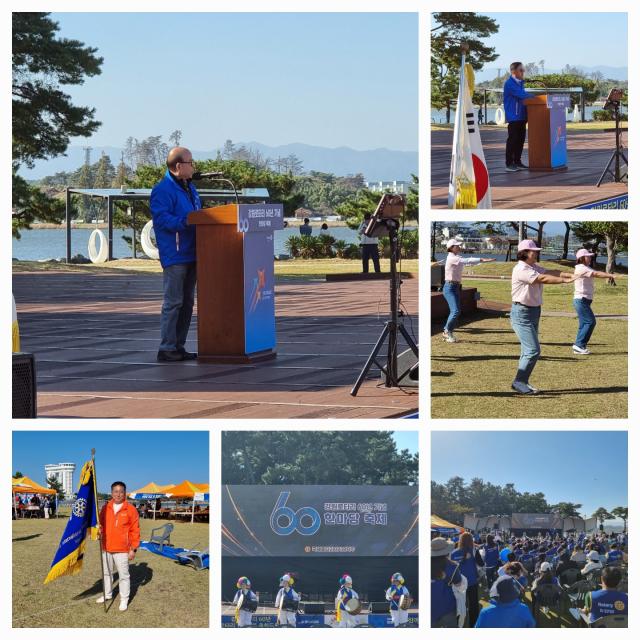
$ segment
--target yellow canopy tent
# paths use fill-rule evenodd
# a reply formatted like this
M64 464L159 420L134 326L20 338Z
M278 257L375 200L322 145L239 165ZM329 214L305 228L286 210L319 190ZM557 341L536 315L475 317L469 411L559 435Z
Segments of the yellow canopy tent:
M143 487L129 493L128 497L132 499L145 500L150 500L165 496L167 493L174 485L170 484L164 485L159 485L154 482L151 482ZM153 519L156 520L156 509L154 504L153 513Z
M45 494L49 495L56 494L56 490L44 487L36 482L25 476L20 478L12 478L12 493L24 493Z
M14 496L13 503L15 516L18 517L15 499L15 494L23 493L26 494L36 494L55 495L58 493L53 489L44 487L26 476L19 478L12 478L12 493Z
M441 518L434 514L431 514L431 530L441 534L449 534L462 533L464 532L464 528L449 522Z
M192 498L192 505L191 522L194 523L195 505L196 500L206 500L205 494L209 494L209 484L207 483L201 484L193 483L187 480L185 480L167 491L166 495L171 498Z

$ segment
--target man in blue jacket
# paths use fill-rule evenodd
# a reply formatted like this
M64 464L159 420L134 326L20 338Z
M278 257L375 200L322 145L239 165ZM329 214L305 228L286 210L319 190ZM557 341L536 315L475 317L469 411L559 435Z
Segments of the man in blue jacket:
M506 81L503 88L503 100L506 120L508 124L508 134L506 146L506 171L513 172L528 168L520 161L526 137L527 109L523 101L534 96L524 90L524 78L525 70L522 62L515 62L510 65L511 76Z
M191 180L194 171L192 153L185 147L173 147L167 157L167 170L163 179L152 188L150 203L154 230L163 272L163 292L164 296L161 315L161 341L157 357L158 362L173 362L196 359L198 354L186 352L185 344L191 320L194 303L196 279L195 227L187 225L187 214L201 208L200 198Z
M490 604L481 611L474 628L532 628L536 626L535 621L527 605L519 600L522 588L511 576L506 575L501 577L495 582L490 591Z

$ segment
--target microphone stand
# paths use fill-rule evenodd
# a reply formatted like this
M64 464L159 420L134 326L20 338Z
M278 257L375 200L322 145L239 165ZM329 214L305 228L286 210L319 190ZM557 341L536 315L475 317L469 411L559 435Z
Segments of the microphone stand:
M195 179L203 180L207 180L221 182L225 183L231 186L234 193L236 204L239 205L239 195L237 191L236 187L230 179L223 177L207 176L203 176Z

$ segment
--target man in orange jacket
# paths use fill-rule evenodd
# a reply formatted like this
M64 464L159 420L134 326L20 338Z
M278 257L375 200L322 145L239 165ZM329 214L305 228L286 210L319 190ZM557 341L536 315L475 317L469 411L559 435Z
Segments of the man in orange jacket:
M104 603L105 599L110 600L113 596L112 592L114 567L119 576L120 611L127 611L130 589L129 562L134 560L140 541L139 517L136 508L126 500L126 485L120 481L116 481L111 486L111 493L112 499L102 507L99 517L101 543L103 559L105 595L97 599L96 603Z

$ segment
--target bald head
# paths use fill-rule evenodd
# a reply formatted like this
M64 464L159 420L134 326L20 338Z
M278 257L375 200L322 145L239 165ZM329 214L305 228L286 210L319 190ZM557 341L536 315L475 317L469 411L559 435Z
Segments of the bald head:
M192 158L192 154L188 148L179 146L171 149L168 154L166 162L169 171L177 177L184 179L190 179L193 173Z

